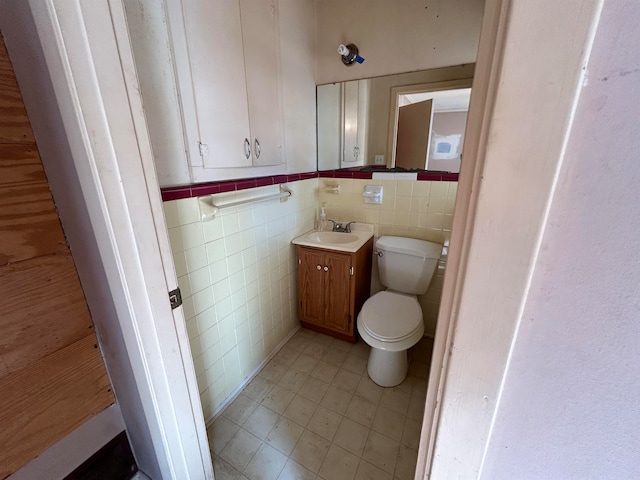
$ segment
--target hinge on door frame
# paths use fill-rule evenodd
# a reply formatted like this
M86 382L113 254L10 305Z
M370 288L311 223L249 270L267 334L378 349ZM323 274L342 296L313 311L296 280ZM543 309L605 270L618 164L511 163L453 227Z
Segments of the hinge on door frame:
M172 310L182 305L182 300L180 288L179 287L169 292L169 297L170 303Z
M298 257L298 264L301 264L302 263L301 258Z
M198 142L199 155L202 157L203 157L209 154L209 149L208 145L199 141Z
M355 267L351 266L349 272L350 276L353 276L354 274L354 268Z

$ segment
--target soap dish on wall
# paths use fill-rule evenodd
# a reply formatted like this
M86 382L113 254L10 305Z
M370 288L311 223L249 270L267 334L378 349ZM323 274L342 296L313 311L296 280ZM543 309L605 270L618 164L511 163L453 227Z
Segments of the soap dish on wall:
M340 192L340 185L338 184L333 184L331 185L324 185L323 190L328 193L335 194L339 194Z
M364 192L363 194L365 203L374 204L381 204L383 197L383 186L365 186Z

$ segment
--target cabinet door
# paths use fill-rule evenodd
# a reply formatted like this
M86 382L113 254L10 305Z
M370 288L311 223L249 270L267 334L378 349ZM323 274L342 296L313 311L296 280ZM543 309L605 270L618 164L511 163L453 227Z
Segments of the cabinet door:
M328 271L323 271L325 276L324 281L324 323L327 328L344 333L349 333L351 328L351 282L352 276L350 275L351 261L351 254L346 254L332 253L327 252L324 256L324 264Z
M277 165L284 162L283 151L283 136L282 127L283 123L282 102L280 86L278 19L277 0L240 0L246 76L250 126L252 138L252 151L253 165Z
M208 146L208 154L204 156L204 168L240 167L251 166L252 161L245 144L245 137L250 142L250 133L241 19L239 0L219 0L215 2L190 0L182 2L194 94L197 103L196 110L200 141ZM194 144L188 148L197 148Z
M322 252L315 250L298 247L298 289L299 311L299 320L322 326L323 322L323 306L324 302L323 297L324 293L323 282L325 276L323 256Z
M368 130L369 104L369 84L370 80L358 80L358 102L357 125L357 135L358 157L358 161L360 165L367 165L367 152Z
M344 123L342 161L342 167L351 167L357 164L359 159L358 150L358 89L358 81L349 81L345 83L343 93L343 107Z
M337 83L333 84L325 85L317 89L317 142L318 170L334 170L342 156L340 151L342 135L341 85Z

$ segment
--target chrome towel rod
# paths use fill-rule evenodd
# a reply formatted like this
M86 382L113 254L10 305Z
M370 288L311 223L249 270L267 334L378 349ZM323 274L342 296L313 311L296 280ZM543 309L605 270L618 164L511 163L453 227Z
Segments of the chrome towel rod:
M238 206L248 204L262 202L275 199L280 199L280 202L286 202L294 193L286 185L282 184L279 187L280 192L266 196L246 199L219 205L214 204L212 200L214 196L210 195L198 198L199 202L202 221L209 221L213 219L220 209Z

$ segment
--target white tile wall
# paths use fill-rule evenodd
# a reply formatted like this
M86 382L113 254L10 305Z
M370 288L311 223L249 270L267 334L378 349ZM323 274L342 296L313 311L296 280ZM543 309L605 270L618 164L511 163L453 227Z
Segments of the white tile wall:
M201 222L198 200L194 198L163 202L179 285L183 295L183 305L205 418L209 417L243 381L297 325L296 278L295 253L290 241L300 234L313 228L320 205L325 202L329 218L339 221L356 221L374 224L378 235L390 234L419 238L442 243L449 238L457 183L397 180L323 179L309 179L288 184L295 194L286 202L272 201L225 209L211 222ZM419 298L424 313L426 333L434 334L444 272L444 262L441 262L428 292ZM225 203L279 192L277 185L215 195L213 203ZM362 194L365 185L384 185L384 200L382 205L364 204ZM340 194L327 193L322 186L340 184ZM379 289L375 270L371 291Z
M288 184L294 194L287 202L271 201L224 209L211 221L202 223L197 198L163 202L179 284L183 297L183 305L205 418L210 417L215 410L297 325L296 298L296 270L294 249L290 242L294 237L313 228L317 205L317 178ZM259 197L278 192L278 185L214 195L214 203L222 204L251 197Z
M338 221L354 221L375 224L377 235L396 235L427 240L443 244L450 236L454 205L457 192L457 182L394 180L375 180L321 178L319 188L319 203L325 205L328 217ZM381 205L365 204L363 194L365 185L383 185L383 201ZM331 193L331 186L340 185L339 193Z

